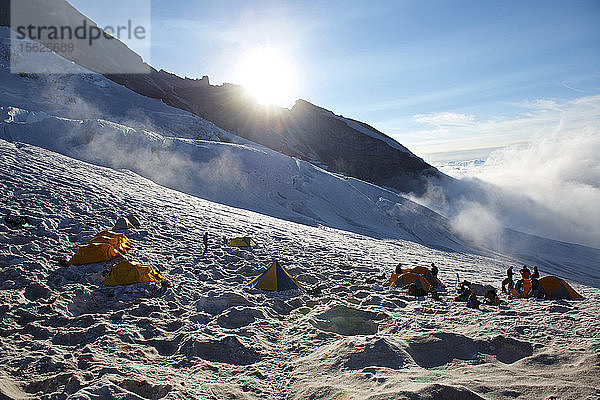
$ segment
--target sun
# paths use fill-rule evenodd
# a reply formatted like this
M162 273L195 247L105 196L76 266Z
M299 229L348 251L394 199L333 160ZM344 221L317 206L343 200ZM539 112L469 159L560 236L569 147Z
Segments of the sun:
M241 55L236 65L235 76L235 83L242 85L260 103L266 105L272 104L284 107L289 107L293 104L297 90L297 74L290 57L287 56L285 51L271 46L260 46L248 50Z

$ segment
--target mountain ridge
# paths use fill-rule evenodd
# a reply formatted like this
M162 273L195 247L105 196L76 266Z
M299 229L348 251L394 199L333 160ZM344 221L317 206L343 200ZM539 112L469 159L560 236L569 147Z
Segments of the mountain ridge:
M336 115L330 111L301 99L290 109L273 106L262 106L247 95L242 87L234 84L210 85L208 78L196 79L183 78L163 70L158 71L145 63L139 55L118 40L104 40L94 44L94 53L78 51L61 55L81 66L95 72L101 72L102 66L111 65L124 73L103 74L108 78L144 96L159 99L166 104L195 114L236 135L263 145L281 153L314 163L330 171L347 175L402 192L424 193L429 179L451 179L415 155L395 140L365 123ZM31 0L21 0L30 3L30 8L36 12L32 17L57 25L85 21L91 26L98 26L64 0L45 0L38 2ZM0 24L9 26L8 15L0 15ZM131 74L125 72L133 70L138 71L146 68L149 72L145 74ZM3 10L9 10L9 0L0 0Z

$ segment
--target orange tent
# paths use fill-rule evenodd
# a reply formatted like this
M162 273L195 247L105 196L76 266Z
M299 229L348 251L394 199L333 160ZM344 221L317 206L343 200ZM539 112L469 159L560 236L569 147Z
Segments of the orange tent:
M427 291L431 290L432 286L423 276L412 272L408 272L402 274L398 276L390 286L400 287L404 287L413 283L417 286Z
M81 265L109 261L117 257L125 255L132 247L131 243L127 237L123 234L109 231L103 231L94 236L86 245L80 246L77 252L69 262L70 265Z
M582 299L584 298L568 285L568 283L561 279L553 276L547 276L539 279L539 283L540 287L545 293L544 299ZM531 288L531 279L523 279L523 292L526 296ZM511 298L521 298L514 289L511 289Z
M553 276L547 276L540 279L539 280L540 285L546 293L547 298L552 299L583 299L583 297L570 287L568 283L561 279Z
M402 269L402 274L411 272L422 276L426 279L431 286L436 288L444 285L438 278L434 276L428 268L420 266L416 266L418 267Z
M388 286L390 286L391 287L401 274L393 273L392 274L388 282Z

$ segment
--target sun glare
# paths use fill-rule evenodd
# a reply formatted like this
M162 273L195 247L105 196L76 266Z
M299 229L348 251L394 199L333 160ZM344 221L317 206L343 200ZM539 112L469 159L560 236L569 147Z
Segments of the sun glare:
M258 47L249 50L241 56L237 63L234 82L245 87L249 94L256 98L259 103L266 105L272 104L284 107L290 107L295 99L297 88L297 75L290 58L286 57L285 52L273 47Z

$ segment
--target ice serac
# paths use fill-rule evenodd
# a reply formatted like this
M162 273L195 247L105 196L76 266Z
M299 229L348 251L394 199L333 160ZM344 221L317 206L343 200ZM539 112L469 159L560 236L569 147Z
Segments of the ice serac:
M299 99L291 109L257 104L254 99L248 97L241 86L230 84L215 86L208 84L208 80L197 80L183 79L163 71L153 72L147 75L110 75L111 79L143 95L160 98L167 104L190 111L215 124L242 137L264 145L276 151L308 161L334 172L352 176L382 186L390 187L403 192L421 192L425 187L426 179L432 177L447 178L436 169L422 160L396 141L366 124L336 115L332 112Z
M72 61L92 71L103 73L107 68L118 73L105 74L108 78L142 95L161 100L168 105L194 113L226 130L287 155L294 156L335 172L355 177L379 185L405 192L421 193L425 188L427 178L434 177L450 179L391 138L364 123L336 115L332 112L300 99L291 109L257 104L255 100L248 97L241 86L230 84L210 85L207 76L200 79L182 78L162 70L158 71L145 64L141 57L118 40L108 40L81 51L62 54ZM42 16L47 15L48 22L60 25L67 23L80 24L83 18L91 25L96 25L63 0L43 0L30 7ZM3 10L8 9L8 0L0 0ZM9 20L3 15L0 23L7 25ZM145 70L149 72L144 74L128 72Z

